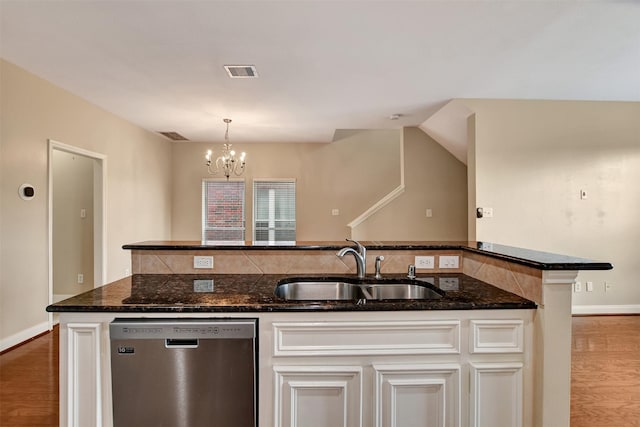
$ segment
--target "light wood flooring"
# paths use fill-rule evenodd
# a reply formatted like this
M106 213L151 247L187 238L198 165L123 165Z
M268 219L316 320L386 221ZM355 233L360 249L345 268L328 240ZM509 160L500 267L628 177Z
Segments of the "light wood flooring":
M640 427L640 316L601 316L597 317L573 317L571 427ZM0 427L58 427L58 331L56 327L53 332L44 335L0 355Z
M597 317L574 317L572 323L573 336L572 340L571 427L631 427L640 426L640 316L601 316Z
M57 427L59 423L59 395L58 356L59 342L58 329L56 326L53 331L31 340L13 349L8 350L0 355L0 427L21 427L25 426L36 427Z

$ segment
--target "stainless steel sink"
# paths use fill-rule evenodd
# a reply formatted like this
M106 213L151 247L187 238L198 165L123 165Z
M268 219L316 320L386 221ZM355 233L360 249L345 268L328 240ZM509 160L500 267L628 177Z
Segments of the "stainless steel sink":
M441 298L441 295L429 288L425 286L413 284L381 284L379 285L362 285L362 289L365 293L370 295L370 299L375 299L379 300L384 299L426 299Z
M426 284L387 282L374 283L355 281L336 280L302 279L285 280L276 286L275 295L286 300L314 301L331 300L392 300L415 299L437 299L443 296Z
M350 283L335 281L328 282L320 281L309 281L299 282L282 283L277 286L275 292L276 296L289 300L347 300L358 299L358 295L360 290L358 286Z

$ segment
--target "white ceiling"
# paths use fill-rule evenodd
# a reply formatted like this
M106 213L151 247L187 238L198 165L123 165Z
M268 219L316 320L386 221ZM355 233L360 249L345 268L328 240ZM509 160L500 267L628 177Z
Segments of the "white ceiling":
M452 98L501 98L640 101L640 1L523 1L185 1L0 1L0 56L101 107L151 131L177 131L189 139L199 141L222 141L225 116L233 119L230 132L232 142L330 142L337 129L367 129L418 126ZM260 78L253 80L228 78L222 65L256 65ZM391 114L403 114L399 121L388 120Z

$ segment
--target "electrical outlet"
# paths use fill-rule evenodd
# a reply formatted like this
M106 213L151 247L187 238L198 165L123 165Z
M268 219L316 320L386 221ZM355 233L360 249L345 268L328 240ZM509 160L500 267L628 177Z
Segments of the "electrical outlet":
M427 208L426 211L426 217L430 218L433 217L433 212L431 208Z
M459 256L455 255L446 256L442 255L444 256L439 256L439 268L443 269L452 268L459 268Z
M214 263L214 257L212 256L194 256L194 269L213 269Z
M591 281L587 281L586 284L586 291L588 292L592 292L593 290L593 282Z
M84 280L84 278L83 273L82 275L81 273L77 275L77 283L79 284L83 284Z
M493 216L493 208L489 207L490 208L485 208L483 209L483 213L485 218L492 218Z
M581 292L582 290L582 285L580 281L576 281L574 284L574 292Z
M493 251L493 243L487 242L479 242L479 249L489 251Z
M446 291L458 291L459 289L459 279L457 278L440 278L439 281L439 286L441 290Z
M434 260L434 256L415 256L414 263L416 269L434 269L435 264Z
M193 288L195 293L206 293L213 292L214 290L214 280L212 279L195 279L193 282Z

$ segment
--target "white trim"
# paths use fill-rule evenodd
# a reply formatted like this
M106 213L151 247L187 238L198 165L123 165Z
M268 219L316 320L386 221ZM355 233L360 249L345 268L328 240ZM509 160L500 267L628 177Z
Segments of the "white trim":
M580 271L574 270L544 270L543 273L543 284L560 284L558 285L567 284L572 284L575 280L579 272Z
M61 415L61 421L66 419L66 423L61 422L60 425L74 426L91 425L98 427L102 427L102 385L103 381L101 369L103 365L101 343L102 325L99 321L95 323L67 323L68 333L66 347L66 390L60 392L66 394L66 413ZM61 376L65 374L61 372Z
M44 332L51 330L49 322L42 322L36 325L5 338L0 341L0 351L3 351L30 339Z
M346 225L352 230L377 212L402 194L405 189L404 142L404 131L401 132L400 147L400 185L393 190L377 202L364 212Z
M352 229L356 227L392 201L403 193L405 188L404 185L400 185L385 196L364 212L359 216L346 225Z
M617 314L640 314L640 304L630 305L576 305L572 306L572 314L575 315L598 314L608 314L612 315Z
M94 261L94 269L99 272L99 282L94 276L94 287L102 286L107 283L107 156L103 154L62 143L52 139L48 139L48 193L47 197L48 225L48 282L49 304L53 304L53 159L53 150L56 150L88 157L96 160L100 168L101 178L101 186L99 195L101 204L101 212L95 212L96 218L100 223L99 227L94 225L94 240L94 244L100 247L101 258L98 264ZM53 313L49 313L48 317L49 329L53 328ZM100 263L99 268L95 267ZM98 228L100 231L95 233Z

